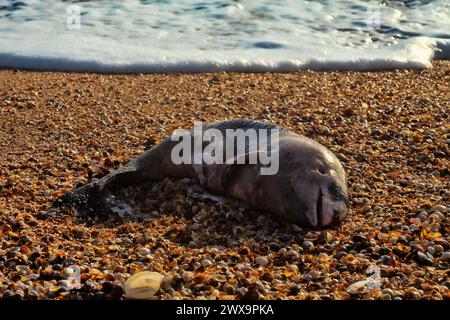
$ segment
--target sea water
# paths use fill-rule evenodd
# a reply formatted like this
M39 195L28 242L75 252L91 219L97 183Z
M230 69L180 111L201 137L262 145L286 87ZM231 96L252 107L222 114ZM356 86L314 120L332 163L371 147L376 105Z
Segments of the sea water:
M328 70L376 70L398 68L430 68L432 59L450 59L450 0L377 1L373 0L319 0L313 1L291 0L222 0L204 1L182 0L72 1L50 0L0 0L0 67L49 70L142 73L151 72L261 71L285 72L303 69Z

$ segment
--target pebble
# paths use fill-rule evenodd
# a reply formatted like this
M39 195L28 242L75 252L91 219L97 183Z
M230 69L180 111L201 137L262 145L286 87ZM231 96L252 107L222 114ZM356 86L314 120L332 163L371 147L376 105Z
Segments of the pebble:
M244 287L241 287L236 290L236 291L239 295L244 296L248 291L248 289Z
M261 276L261 279L266 281L268 282L272 282L274 279L274 277L272 273L266 272Z
M435 205L437 206L433 206L430 210L430 212L435 212L433 211L441 212L445 212L447 210L446 206L442 205Z
M441 216L439 214L433 213L431 214L430 214L428 218L431 220L435 220L439 221L441 218Z
M416 300L421 299L421 293L416 290L414 291L410 291L406 294L406 298L409 299Z
M304 241L302 245L305 249L309 250L313 250L314 248L314 244L310 241L306 241L308 240Z
M418 252L417 255L417 261L420 265L427 266L432 266L433 264L433 260L425 254L421 252Z
M450 261L450 251L446 251L448 252L444 252L441 256L440 259L444 261L448 261L446 262Z
M259 256L255 258L255 262L260 266L264 267L268 265L269 261L267 257L261 256Z
M393 263L393 259L388 255L384 255L380 257L380 262L385 265L389 265Z
M192 280L193 274L193 273L188 271L184 271L182 274L182 277L183 281L188 282L190 282Z
M146 256L150 254L151 252L151 250L147 248L143 247L142 247L138 249L139 254L144 255L142 256Z
M292 250L290 250L286 253L288 257L289 256L292 259L297 259L299 255L296 251L291 249Z
M297 285L293 286L289 289L289 290L288 294L292 296L298 295L300 293L301 289L301 287Z
M150 299L157 293L160 288L164 276L157 272L143 271L145 272L140 272L133 275L126 281L125 286L125 294L128 299Z
M64 268L61 272L60 276L65 279L67 279L71 277L75 274L76 271L73 268L69 267L68 268Z
M439 245L435 245L434 248L435 252L438 253L442 253L444 250L443 246L438 244Z
M204 261L203 259L201 263L203 267L208 267L214 264L209 260L205 259Z
M292 235L290 234L281 234L279 238L282 241L286 242L292 239Z
M316 280L320 278L321 276L321 272L317 270L312 270L309 272L309 276L310 275L312 280Z
M278 251L281 247L278 243L272 242L269 244L269 248L274 251Z
M382 290L382 293L385 294L389 295L390 297L394 297L394 293L393 290L389 289L390 288L386 288Z
M30 267L26 265L18 265L17 264L16 269L19 273L19 274L23 275L27 275L30 270Z

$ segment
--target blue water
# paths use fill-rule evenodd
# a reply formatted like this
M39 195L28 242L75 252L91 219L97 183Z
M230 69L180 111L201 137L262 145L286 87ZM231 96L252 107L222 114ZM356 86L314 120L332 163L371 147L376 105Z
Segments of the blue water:
M330 69L375 70L397 68L430 68L432 59L450 59L450 0L398 1L359 1L355 0L315 1L287 0L269 1L240 0L230 1L180 1L170 0L88 1L2 0L0 4L0 67L6 67L47 70L114 72L198 72L224 70L233 71L291 71L303 69Z

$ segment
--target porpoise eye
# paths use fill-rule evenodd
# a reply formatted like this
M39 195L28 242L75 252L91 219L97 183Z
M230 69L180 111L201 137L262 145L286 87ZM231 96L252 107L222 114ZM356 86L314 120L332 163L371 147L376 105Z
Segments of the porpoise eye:
M337 201L343 201L347 204L348 203L348 199L344 194L341 188L335 183L331 183L328 190L331 196L332 200Z

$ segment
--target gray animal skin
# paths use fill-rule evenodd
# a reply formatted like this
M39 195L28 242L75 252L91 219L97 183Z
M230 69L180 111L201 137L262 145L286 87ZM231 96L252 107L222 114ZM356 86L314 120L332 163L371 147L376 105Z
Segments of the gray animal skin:
M65 194L61 199L62 204L70 207L80 214L101 210L105 210L106 203L104 199L110 190L150 180L159 180L165 177L198 179L204 188L212 193L240 200L253 209L269 212L303 228L318 229L329 227L343 220L348 213L349 204L345 172L340 162L332 152L322 145L310 139L273 124L248 120L229 120L231 121L214 122L203 127L204 129L215 128L225 134L225 129L279 129L278 149L279 155L279 172L274 175L261 175L261 164L214 164L210 165L174 164L171 159L171 150L178 142L167 139L130 162L99 180L81 187Z

